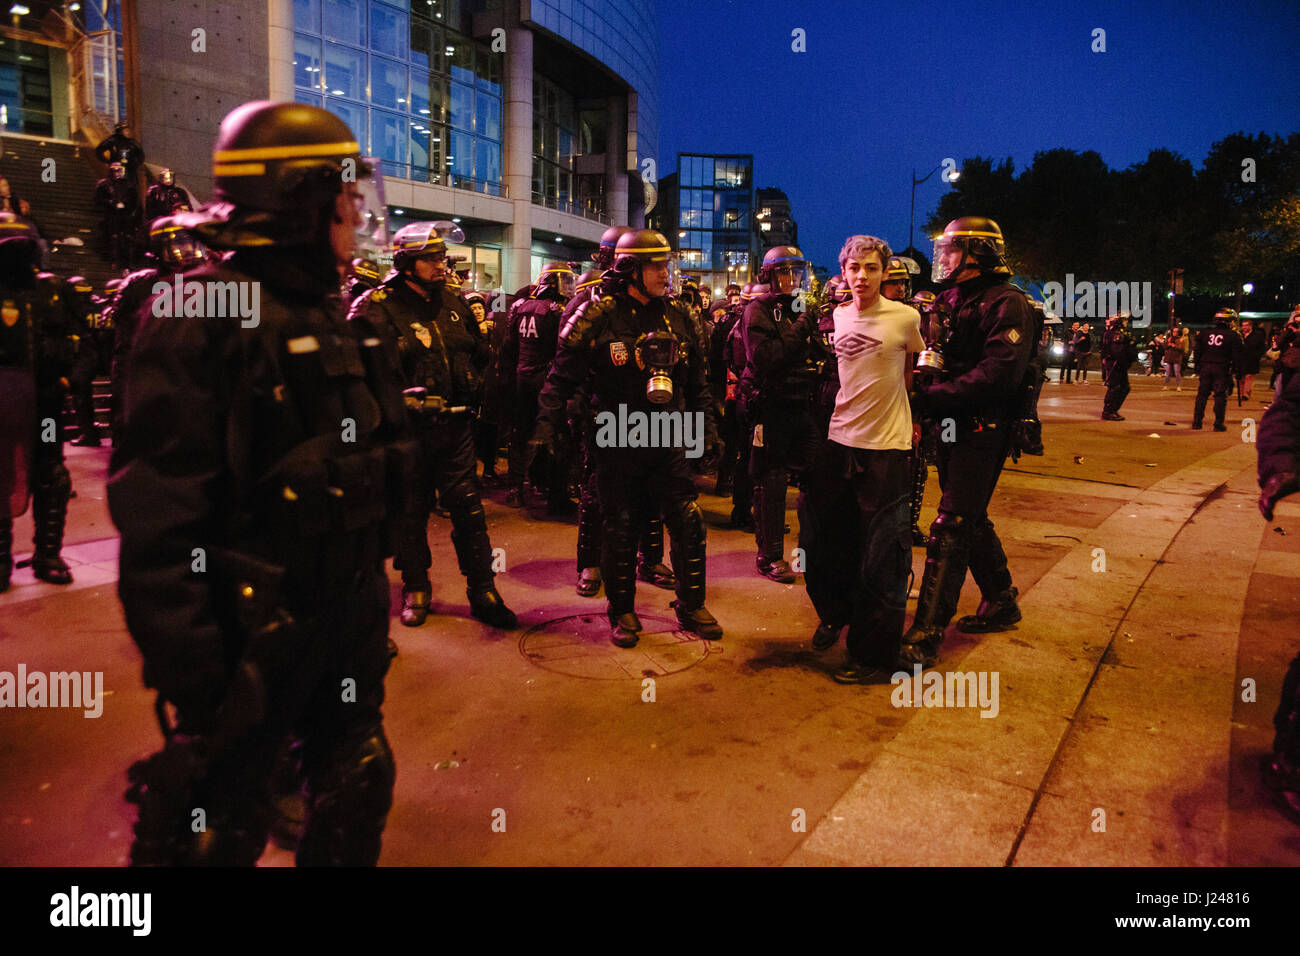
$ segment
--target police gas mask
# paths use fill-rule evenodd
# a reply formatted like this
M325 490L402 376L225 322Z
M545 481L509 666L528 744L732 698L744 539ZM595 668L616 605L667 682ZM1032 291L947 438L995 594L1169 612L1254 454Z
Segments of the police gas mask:
M950 335L949 312L945 304L931 292L919 292L911 299L911 303L924 317L926 349L919 353L916 362L916 370L926 372L936 377L944 370L943 351Z
M648 400L656 404L667 404L673 396L672 370L682 356L683 344L671 331L654 331L641 336L634 347L638 366L649 371L646 390Z

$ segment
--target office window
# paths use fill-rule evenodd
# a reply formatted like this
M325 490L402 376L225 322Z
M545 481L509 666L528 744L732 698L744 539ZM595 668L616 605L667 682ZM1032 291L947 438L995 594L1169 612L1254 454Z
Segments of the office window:
M294 51L294 65L295 87L320 90L323 79L321 64L321 39L295 34Z
M408 21L407 15L376 2L371 4L370 13L370 47L373 51L397 58L405 59L407 55Z
M325 75L324 90L330 96L341 96L356 100L364 100L365 90L365 58L363 54L349 48L333 43L325 43Z
M406 87L408 71L404 64L372 55L370 59L371 71L371 103L376 106L381 106L406 112L408 108L408 100Z
M330 0L324 4L324 18L323 33L329 39L361 46L365 45L365 28L364 3L360 0Z

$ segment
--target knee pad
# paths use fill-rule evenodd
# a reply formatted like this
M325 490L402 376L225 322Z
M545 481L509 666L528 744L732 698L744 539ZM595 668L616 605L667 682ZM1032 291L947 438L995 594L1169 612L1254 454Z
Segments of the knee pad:
M327 758L329 765L308 771L310 807L308 820L297 855L298 865L372 866L377 863L381 845L381 837L392 802L396 773L395 761L382 728L378 727L354 746L336 750Z

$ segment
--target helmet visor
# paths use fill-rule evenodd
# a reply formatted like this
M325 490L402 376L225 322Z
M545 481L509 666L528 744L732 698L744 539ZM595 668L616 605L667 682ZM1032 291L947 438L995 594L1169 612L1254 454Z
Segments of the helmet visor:
M960 265L964 255L964 250L960 243L952 237L944 235L934 240L933 248L931 281L935 283L941 283L946 281L953 275L960 270Z
M354 255L377 261L389 251L388 214L384 199L384 185L381 161L372 157L365 157L357 177L355 202L359 213L359 218L354 245Z
M772 269L773 283L775 290L780 294L792 294L805 291L809 288L811 277L808 262L800 260L793 260L779 263Z

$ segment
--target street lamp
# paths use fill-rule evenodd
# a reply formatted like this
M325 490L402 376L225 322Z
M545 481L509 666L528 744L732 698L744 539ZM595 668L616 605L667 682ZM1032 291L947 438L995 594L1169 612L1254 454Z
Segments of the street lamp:
M939 169L943 168L944 163L940 163L924 177L918 180L915 176L915 167L912 171L911 210L909 218L909 239L908 250L913 249L913 232L915 197L915 192L916 186L925 182L935 174ZM955 170L950 174L949 182L955 181L960 175L960 171Z

